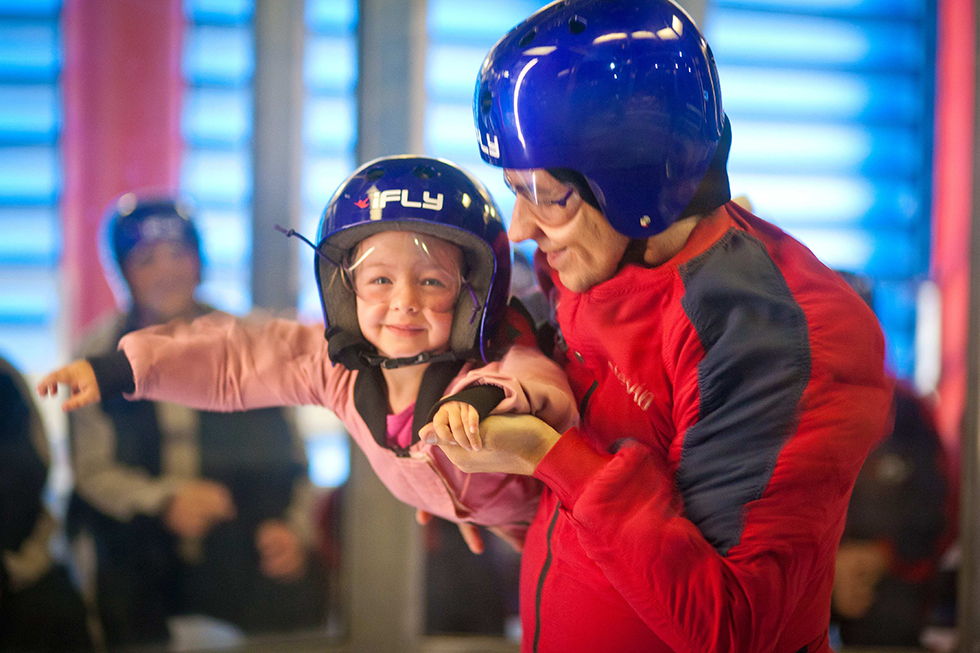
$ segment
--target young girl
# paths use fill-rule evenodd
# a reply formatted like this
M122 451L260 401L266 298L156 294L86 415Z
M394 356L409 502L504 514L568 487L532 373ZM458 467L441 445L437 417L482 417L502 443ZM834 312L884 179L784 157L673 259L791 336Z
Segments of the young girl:
M72 393L63 408L68 411L124 391L126 398L166 401L204 410L236 411L271 406L314 404L328 407L339 416L383 482L397 498L421 510L457 522L472 522L496 528L504 537L521 539L536 510L540 485L530 475L466 474L454 466L438 447L419 441L419 431L426 423L467 450L481 448L478 422L489 413L531 413L561 432L578 423L573 396L561 369L538 351L508 304L511 253L498 210L483 185L459 168L443 160L406 156L377 159L361 167L340 186L327 206L319 228L315 269L327 331L281 319L257 324L220 313L133 332L122 339L115 355L79 361L51 373L37 387L42 397L57 392L57 383L66 383Z

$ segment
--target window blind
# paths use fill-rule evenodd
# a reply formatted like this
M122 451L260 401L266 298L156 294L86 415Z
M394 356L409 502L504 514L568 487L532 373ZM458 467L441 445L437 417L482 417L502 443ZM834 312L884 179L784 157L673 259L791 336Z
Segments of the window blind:
M305 15L306 35L303 76L305 89L303 116L303 140L301 233L314 240L322 213L334 190L356 167L356 87L358 75L357 38L358 11L356 0L307 0ZM322 408L304 407L297 411L297 419L305 438L311 481L319 487L338 487L348 478L350 470L350 441L342 424L332 413ZM314 252L304 245L299 245L299 302L298 311L301 320L312 323L322 323L322 312L314 275Z
M204 280L198 294L202 300L220 309L239 314L245 313L251 308L250 273L251 258L252 130L253 117L252 88L255 53L252 19L254 8L252 0L185 0L186 29L183 48L182 73L186 84L181 127L185 146L181 174L181 191L194 203L205 256Z
M61 251L61 231L58 204L62 186L58 141L62 126L62 109L59 93L59 79L62 63L59 21L60 0L38 0L31 2L0 0L0 232L3 236L0 240L0 353L25 373L41 373L53 368L61 360L58 325L60 307L58 263Z
M708 9L704 28L718 65L724 107L733 122L733 141L729 169L733 195L746 195L756 213L797 237L829 266L864 275L873 283L875 309L887 337L889 366L900 376L909 377L914 373L917 288L928 274L929 256L935 5L927 0L716 0Z
M425 113L424 141L427 154L448 159L462 166L483 181L501 209L505 223L509 223L514 201L513 195L503 182L501 170L485 163L480 157L474 133L472 102L477 73L488 51L506 32L547 3L540 0L500 0L491 4L474 0L429 0L427 10L428 40L426 75L427 103ZM524 243L517 246L529 256L534 250L534 243Z

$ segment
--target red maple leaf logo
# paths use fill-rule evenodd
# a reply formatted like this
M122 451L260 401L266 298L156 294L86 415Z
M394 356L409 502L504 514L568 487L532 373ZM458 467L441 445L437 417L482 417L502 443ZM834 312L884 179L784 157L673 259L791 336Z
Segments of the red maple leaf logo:
M366 197L354 203L359 207L359 208L364 209L368 207L370 203L370 199Z

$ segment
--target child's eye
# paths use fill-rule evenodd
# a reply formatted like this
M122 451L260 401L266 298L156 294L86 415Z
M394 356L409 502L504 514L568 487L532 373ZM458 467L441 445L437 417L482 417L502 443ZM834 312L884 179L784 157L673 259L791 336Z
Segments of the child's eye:
M435 278L426 278L421 281L421 285L430 287L434 287L443 288L447 286L442 280Z
M384 285L393 283L389 278L383 276L373 277L367 282L372 285Z

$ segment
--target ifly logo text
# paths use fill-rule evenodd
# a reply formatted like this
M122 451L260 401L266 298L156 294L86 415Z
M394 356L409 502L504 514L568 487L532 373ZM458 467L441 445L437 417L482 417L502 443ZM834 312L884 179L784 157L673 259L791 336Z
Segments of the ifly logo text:
M443 193L437 193L434 198L427 190L423 192L421 201L415 201L409 200L409 191L405 189L390 189L383 191L370 193L368 197L355 202L358 207L367 209L369 201L371 209L384 209L388 204L397 202L402 206L408 208L420 208L435 211L443 210L444 198ZM376 217L372 216L372 219L380 219L380 214Z

